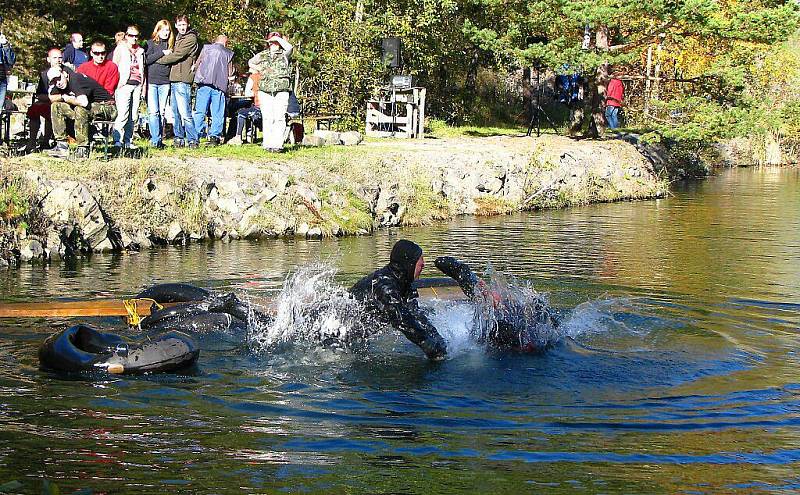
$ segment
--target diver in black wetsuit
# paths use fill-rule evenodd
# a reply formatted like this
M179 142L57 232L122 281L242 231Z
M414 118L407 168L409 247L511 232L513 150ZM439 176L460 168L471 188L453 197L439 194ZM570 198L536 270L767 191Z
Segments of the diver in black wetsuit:
M452 257L437 257L433 264L441 271L455 280L465 294L475 305L475 325L473 331L478 341L499 350L509 349L519 352L539 352L552 343L552 336L559 326L558 317L542 298L528 299L515 297L510 293L503 293L492 288L472 271L468 265Z
M393 246L388 265L363 278L350 288L349 292L366 307L367 312L380 321L397 327L412 342L421 348L430 359L437 360L444 359L447 351L445 341L419 307L417 299L418 293L413 287L414 280L418 278L424 266L423 250L416 243L406 240L400 240Z

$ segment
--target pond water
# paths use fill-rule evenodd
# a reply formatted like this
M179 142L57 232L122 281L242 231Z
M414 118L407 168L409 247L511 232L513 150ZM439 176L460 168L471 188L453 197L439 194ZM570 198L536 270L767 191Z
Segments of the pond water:
M305 348L261 353L244 341L198 335L202 351L196 370L178 375L68 379L38 369L37 347L46 336L78 321L126 333L118 319L20 319L0 321L0 491L40 493L45 479L57 484L61 492L160 493L171 491L194 493L286 492L317 493L709 493L786 493L800 490L800 175L788 170L729 170L712 179L675 186L673 196L657 201L598 205L493 218L464 218L426 228L383 231L373 236L321 241L285 240L204 244L121 256L95 256L89 261L26 266L0 273L1 302L128 296L155 282L181 281L250 296L275 296L288 275L318 260L337 269L336 280L343 286L384 263L393 242L402 237L418 240L430 257L424 276L436 276L431 258L445 253L460 257L481 271L488 266L533 284L563 316L566 338L542 355L490 353L465 338L471 311L465 303L425 301L437 311L436 321L454 349L447 361L433 364L396 332L385 331L357 353Z

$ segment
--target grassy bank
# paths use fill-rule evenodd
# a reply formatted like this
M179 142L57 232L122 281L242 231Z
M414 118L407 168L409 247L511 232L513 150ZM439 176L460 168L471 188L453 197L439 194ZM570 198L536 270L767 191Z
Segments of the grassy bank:
M110 229L123 238L148 238L156 242L184 242L190 239L255 237L293 235L326 236L365 234L380 226L428 224L460 214L493 215L522 210L661 196L667 186L633 147L621 142L576 142L556 136L521 137L518 129L494 137L473 138L466 129L460 136L413 140L369 140L360 146L292 147L282 154L269 153L256 146L224 146L195 149L145 150L141 159L123 158L102 161L98 153L88 160L62 160L36 155L3 161L0 192L5 252L12 252L21 239L32 236L47 241L49 233L65 222L82 223L76 204L44 204L42 200L53 188L78 187L96 201Z

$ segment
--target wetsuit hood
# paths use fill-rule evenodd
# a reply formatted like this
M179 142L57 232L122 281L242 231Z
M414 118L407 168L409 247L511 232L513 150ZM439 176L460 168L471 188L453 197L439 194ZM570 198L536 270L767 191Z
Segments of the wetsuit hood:
M390 256L390 265L399 270L407 279L409 283L414 281L414 271L418 260L423 255L423 251L421 247L412 241L401 239L394 244Z

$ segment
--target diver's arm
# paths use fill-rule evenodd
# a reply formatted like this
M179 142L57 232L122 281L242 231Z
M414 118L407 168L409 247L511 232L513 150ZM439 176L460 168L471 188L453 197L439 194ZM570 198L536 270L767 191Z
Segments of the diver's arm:
M405 304L394 291L384 287L385 291L378 289L376 295L382 304L390 323L399 329L411 342L420 347L429 359L436 360L442 360L446 355L447 351L445 342L432 323L418 307L415 299Z
M434 265L446 275L452 278L457 282L464 293L470 300L474 300L476 296L476 289L480 290L486 285L470 268L467 264L460 261L453 257L447 256L435 258Z

